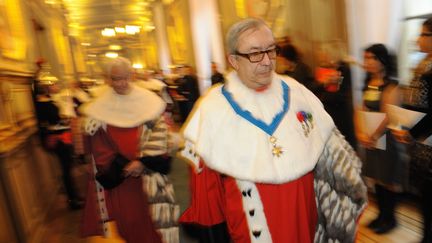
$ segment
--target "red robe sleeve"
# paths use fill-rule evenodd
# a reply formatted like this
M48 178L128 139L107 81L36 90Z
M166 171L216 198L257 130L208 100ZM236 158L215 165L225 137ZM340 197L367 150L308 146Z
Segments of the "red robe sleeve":
M204 166L203 166L202 170L198 173L191 169L190 183L191 195L191 200L190 205L181 216L179 220L180 223L190 223L208 226L219 224L225 221L224 208L223 192L221 178L220 174Z

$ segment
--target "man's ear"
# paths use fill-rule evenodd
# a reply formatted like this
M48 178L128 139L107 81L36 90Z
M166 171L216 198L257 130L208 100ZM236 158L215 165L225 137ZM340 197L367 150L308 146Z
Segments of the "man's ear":
M232 67L236 70L238 70L238 63L237 56L233 55L229 55L228 58L228 60Z
M105 76L105 80L104 80L106 85L111 86L112 86L112 80L110 78L106 77Z

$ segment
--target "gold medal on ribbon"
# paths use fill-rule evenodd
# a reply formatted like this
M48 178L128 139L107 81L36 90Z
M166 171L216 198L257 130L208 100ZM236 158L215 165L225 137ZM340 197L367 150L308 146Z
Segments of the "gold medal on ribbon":
M272 151L273 156L280 157L283 152L282 147L277 145L276 142L277 142L277 138L273 136L270 136L270 142L272 145L273 146Z

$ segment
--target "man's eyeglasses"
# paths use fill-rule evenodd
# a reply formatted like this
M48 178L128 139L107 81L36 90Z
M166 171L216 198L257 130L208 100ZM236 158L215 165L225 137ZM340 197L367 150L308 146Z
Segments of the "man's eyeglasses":
M268 50L256 52L248 53L241 53L237 51L234 54L248 59L251 63L255 63L260 62L264 59L265 54L267 54L270 60L271 59L275 59L279 51L279 49L278 47L274 47L274 48Z
M112 81L113 81L128 80L130 77L130 75L125 75L127 76L112 76L110 77Z
M420 33L420 36L423 37L427 37L432 36L432 33Z

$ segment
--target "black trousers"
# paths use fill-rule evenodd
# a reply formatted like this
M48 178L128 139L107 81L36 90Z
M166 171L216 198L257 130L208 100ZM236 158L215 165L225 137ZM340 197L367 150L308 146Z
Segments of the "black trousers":
M422 243L432 243L432 178L428 178L423 181L423 182L420 189L422 196L421 194L422 211L424 223L423 224L423 239Z
M57 156L61 166L62 172L62 178L64 186L67 196L69 200L74 200L78 199L78 195L76 189L76 188L73 182L71 171L73 163L73 146L69 144L66 144L62 142L58 142L54 150L54 152Z
M183 224L182 227L186 234L195 239L197 239L199 243L231 243L230 237L228 231L226 223L222 223L220 224L209 226L205 226L190 224Z

